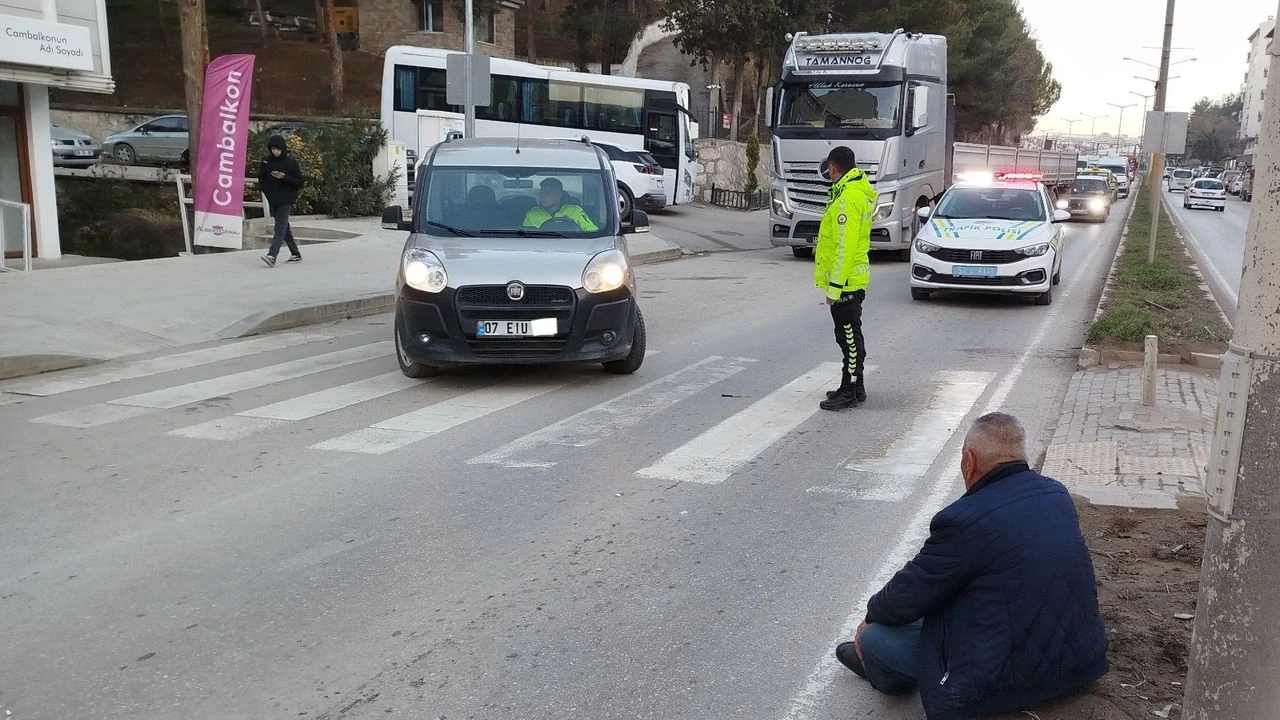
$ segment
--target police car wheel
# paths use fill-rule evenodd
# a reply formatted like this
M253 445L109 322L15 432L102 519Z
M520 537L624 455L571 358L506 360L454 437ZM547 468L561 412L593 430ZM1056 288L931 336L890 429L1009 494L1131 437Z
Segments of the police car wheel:
M1052 304L1052 290L1048 290L1035 296L1033 300L1033 304L1039 306L1047 306Z
M930 291L920 288L913 288L911 290L911 298L916 301L926 301L930 299L931 295Z
M1061 280L1061 267L1059 266L1058 270L1054 272L1052 279L1052 285L1056 285L1060 284Z

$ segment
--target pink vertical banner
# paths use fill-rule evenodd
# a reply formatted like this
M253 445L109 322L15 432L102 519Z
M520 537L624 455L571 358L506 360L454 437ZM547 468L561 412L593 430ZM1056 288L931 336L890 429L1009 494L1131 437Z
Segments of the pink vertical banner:
M196 166L194 170L194 245L238 249L243 248L243 203L250 104L255 56L247 54L220 56L211 62L206 72L198 133Z

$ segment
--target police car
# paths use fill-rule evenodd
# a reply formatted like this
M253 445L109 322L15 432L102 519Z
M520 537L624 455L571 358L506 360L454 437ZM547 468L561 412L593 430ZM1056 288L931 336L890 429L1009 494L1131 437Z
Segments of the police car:
M1038 306L1052 303L1052 286L1060 282L1063 229L1057 224L1070 219L1070 213L1055 207L1038 174L1009 172L985 177L967 176L947 190L934 208L921 208L918 215L926 220L912 245L910 283L913 300L927 300L935 292L1009 293L1030 296Z

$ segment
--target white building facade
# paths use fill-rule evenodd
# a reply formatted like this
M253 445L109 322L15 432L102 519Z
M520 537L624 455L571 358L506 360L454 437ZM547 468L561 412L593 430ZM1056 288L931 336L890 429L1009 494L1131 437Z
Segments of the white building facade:
M49 87L111 94L114 90L110 61L105 0L0 0L0 201L0 233L6 258L21 257L28 242L35 257L56 258L62 255L58 231L58 214L54 181ZM29 208L29 233L24 237L23 206Z
M1267 51L1274 35L1275 25L1275 17L1270 17L1249 36L1249 51L1243 91L1243 102L1239 126L1239 137L1245 144L1243 158L1247 164L1252 164L1261 127L1265 100L1265 92L1270 61Z

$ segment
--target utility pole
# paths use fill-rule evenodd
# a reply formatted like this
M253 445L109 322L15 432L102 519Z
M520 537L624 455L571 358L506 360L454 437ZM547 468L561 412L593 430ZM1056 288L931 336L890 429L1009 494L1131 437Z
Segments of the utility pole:
M209 62L205 0L179 0L179 13L186 110L188 119L189 153L190 172L194 174L197 158L197 143L193 141L199 134L200 113L202 104L204 75ZM266 18L260 18L264 23Z
M1119 117L1118 130L1115 141L1115 150L1117 155L1121 154L1121 139L1123 128L1123 115L1125 109L1136 106L1136 104L1121 105L1114 103L1108 103L1108 105L1119 109Z
M1280 650L1280 624L1275 621L1280 602L1280 552L1280 447L1276 443L1280 428L1280 308L1280 281L1266 271L1280 263L1280 246L1273 241L1280 231L1280 209L1272 203L1256 203L1249 224L1232 343L1223 363L1218 415L1206 486L1210 494L1210 512L1184 704L1186 720L1242 720L1275 716L1280 705L1280 686L1275 677ZM1280 178L1280 104L1267 103L1259 140L1256 185L1265 189ZM1280 93L1280 60L1274 40L1268 50L1270 57L1267 94Z
M475 130L476 114L473 93L473 78L475 59L474 15L473 0L465 0L465 40L467 59L465 77L464 130L465 138L475 138Z
M1154 264L1157 233L1162 202L1161 193L1161 180L1163 169L1163 148L1164 139L1162 135L1161 144L1152 151L1149 178L1151 217L1151 227L1148 252L1148 264ZM1155 87L1155 99L1153 110L1163 112L1165 108L1170 60L1175 0L1167 0L1166 16L1158 78ZM1162 127L1167 128L1167 121L1162 121Z

